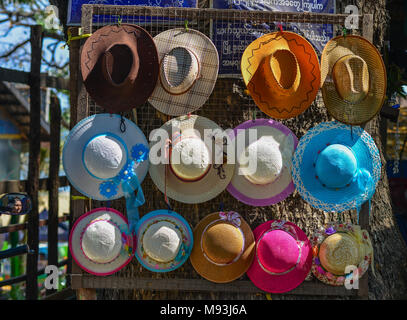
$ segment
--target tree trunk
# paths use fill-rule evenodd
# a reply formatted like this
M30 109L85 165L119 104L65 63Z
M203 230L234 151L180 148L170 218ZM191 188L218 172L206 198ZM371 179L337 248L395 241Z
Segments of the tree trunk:
M382 154L382 176L372 201L372 209L370 215L370 232L374 247L374 263L376 278L369 270L369 299L389 299L400 298L407 290L407 277L406 273L407 249L402 239L392 211L385 167L386 162L383 156L383 147L380 136L380 118L376 117L369 125L369 130ZM256 208L240 203L225 191L213 200L199 205L183 204L170 200L174 210L184 216L193 228L206 215L219 210L220 201L224 203L225 210L234 210L243 215L253 229L263 222L272 219L284 219L294 222L310 236L313 230L330 221L335 221L340 217L342 221L357 223L356 211L350 211L340 214L327 213L313 208L304 201L296 191L284 201L272 206ZM224 128L232 128L251 118L253 110L257 112L257 118L266 117L245 94L245 86L241 80L231 79L219 79L211 98L196 114L210 118ZM106 299L246 299L266 299L266 294L222 293L193 293L177 291L165 292L138 290L126 290L105 289L97 291L99 298ZM362 13L374 13L374 43L380 50L383 46L388 18L384 0L370 1L337 1L337 13L343 13L346 4L356 4ZM300 139L311 128L323 121L334 120L329 118L323 105L320 93L310 108L297 117L280 122L289 127ZM200 278L188 260L180 269L164 274L156 274L142 268L135 258L131 263L116 275L124 277L180 278ZM136 122L147 136L151 130L160 127L168 118L159 113L150 105L146 105L136 110L136 119L131 112L127 115ZM148 175L142 185L146 199L145 205L139 208L141 215L160 208L166 208L163 195L155 186ZM312 299L312 296L305 296L273 295L273 299ZM125 213L125 203L123 199L112 202L113 207ZM101 206L100 202L93 202L94 207ZM248 279L245 274L244 279Z

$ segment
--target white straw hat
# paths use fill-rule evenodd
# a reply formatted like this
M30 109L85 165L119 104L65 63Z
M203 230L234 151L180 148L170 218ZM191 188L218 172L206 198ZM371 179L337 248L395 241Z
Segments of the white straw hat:
M244 141L245 147L241 154L237 154L237 163L234 175L227 189L233 196L243 203L255 206L267 206L282 201L294 191L294 186L291 176L291 160L298 142L297 138L290 129L278 122L270 119L248 120L236 127L232 133L232 142ZM250 143L250 130L256 130L255 132L257 137L255 141Z
M129 263L134 253L135 247L134 243L135 239L130 233L127 220L121 213L114 209L108 208L98 208L83 215L76 221L72 229L69 240L69 247L73 257L76 262L83 270L96 275L108 275L116 272Z
M76 189L89 198L97 200L110 200L117 199L123 196L122 181L131 181L136 176L140 184L147 174L148 168L148 144L147 139L137 125L125 118L112 114L98 114L86 118L79 122L71 131L64 146L62 161L67 178Z
M137 260L147 269L154 272L166 272L174 270L180 267L188 258L192 249L193 243L193 233L187 221L180 215L174 211L166 210L157 210L144 215L138 223L136 233L138 241L135 253Z
M207 100L211 94L215 85L218 73L219 65L219 59L217 49L210 39L202 33L191 29L177 28L169 30L163 32L154 37L158 52L160 63L160 76L155 89L149 99L149 101L156 109L165 114L176 116L183 115L193 112L200 108Z
M223 135L212 135L213 132L223 133L222 129L214 122L204 117L194 115L175 118L167 122L158 130L152 133L150 147L157 151L156 141L162 142L161 134L165 133L169 139L167 147L163 152L163 144L160 153L150 152L150 176L160 191L170 198L183 203L200 203L212 199L221 193L229 183L234 171L234 164L225 163L223 155ZM167 157L162 157L162 152L168 153Z

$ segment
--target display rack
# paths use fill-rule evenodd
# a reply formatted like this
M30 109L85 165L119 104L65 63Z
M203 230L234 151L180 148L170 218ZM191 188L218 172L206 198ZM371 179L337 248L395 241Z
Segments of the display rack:
M341 14L302 13L213 9L207 8L170 8L139 6L83 5L82 9L81 34L88 34L105 25L112 24L117 24L120 19L125 22L143 26L153 36L170 28L184 26L185 20L188 21L188 27L202 32L213 39L219 35L211 34L211 24L217 21L236 21L253 24L296 23L329 24L344 26L347 15ZM195 274L189 278L181 278L179 272L173 272L165 278L150 272L123 276L119 273L111 276L99 277L84 273L73 261L72 270L72 288L78 290L86 289L79 294L90 299L95 297L93 289L104 288L127 289L138 289L164 291L182 290L192 292L219 292L255 294L263 292L253 285L247 278L238 280L227 284L218 284L209 282ZM80 73L80 49L85 40L80 41L72 41L70 48L71 102L71 128L84 117L104 111L94 103L87 93L82 81ZM368 298L368 274L359 281L359 290L348 290L344 287L335 287L326 285L316 280L305 281L297 288L285 294L292 295L327 296L344 296L362 298ZM158 113L151 105L146 105L125 115L140 125L147 138L150 131L161 126L169 117ZM364 14L359 16L360 30L361 35L371 41L373 37L373 14ZM89 202L85 200L71 201L71 210L74 220L94 206L98 205L103 206L101 202ZM361 209L359 223L362 228L369 230L369 212L368 205L364 204ZM220 119L228 119L234 116L224 112L220 106L215 106L212 120L216 122ZM254 112L261 114L251 99L247 98L246 108L248 112ZM78 28L71 28L72 36L78 35ZM137 262L134 257L133 268L137 268ZM72 189L72 195L79 195L76 190ZM369 122L364 127L369 133ZM216 104L216 101L210 99L209 104ZM239 94L233 88L231 94Z

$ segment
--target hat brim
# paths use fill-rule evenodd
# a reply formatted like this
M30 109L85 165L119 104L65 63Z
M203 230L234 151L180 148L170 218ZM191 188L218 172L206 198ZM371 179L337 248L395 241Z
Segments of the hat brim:
M212 199L224 191L232 178L235 165L225 162L219 170L213 166L215 162L215 152L212 152L212 164L207 174L200 180L191 182L187 182L178 178L170 169L168 164L160 163L155 165L151 160L149 172L150 176L157 187L161 192L166 193L168 197L177 201L190 204L206 202ZM170 138L176 133L171 131L173 126L181 131L193 129L197 130L200 134L201 138L205 140L205 129L213 129L222 130L216 123L204 117L193 115L191 116L182 116L171 120L165 123L161 128L165 130ZM150 148L153 148L156 140L156 135L151 138ZM215 142L211 139L207 139L212 142L212 150L215 150ZM150 154L150 161L154 155ZM220 170L224 170L221 174Z
M233 177L227 188L228 192L234 197L243 203L254 206L266 206L280 202L290 195L294 190L294 185L291 176L291 164L286 168L284 168L279 177L271 183L266 185L257 185L252 183L243 176L238 174L239 170L239 166L237 163ZM285 148L292 148L292 155L298 143L298 139L291 130L279 122L269 119L259 119L254 121L250 120L238 125L234 130L230 132L231 140L235 139L238 134L238 130L242 130L254 128L258 131L257 138L267 135L272 135L278 143ZM247 148L248 140L246 136L245 143Z
M259 288L264 291L274 293L282 293L290 291L299 286L305 279L311 270L312 262L312 251L310 242L305 233L296 225L290 222L285 222L295 228L299 241L303 241L304 243L301 250L301 259L293 270L283 275L272 275L264 271L257 260L257 253L254 259L253 263L247 272L247 274L251 281ZM273 220L260 224L253 232L257 242L261 235L270 228Z
M370 120L380 111L386 97L386 84L387 86L386 69L383 60L379 52L375 46L365 38L355 35L351 35L345 37L341 36L331 39L326 45L322 53L321 60L321 72L322 76L321 89L324 104L329 114L337 120L344 123L354 125L359 125ZM335 84L332 79L332 71L333 67L339 58L349 54L353 54L361 57L367 63L369 74L369 91L364 99L360 102L355 104L347 102L341 98L336 89Z
M343 286L347 277L355 281L354 276L358 279L362 277L367 271L371 262L371 255L365 255L358 265L358 271L357 276L353 274L353 272L347 275L336 275L329 272L323 268L319 260L319 250L320 246L325 239L334 233L330 233L328 234L324 231L329 228L334 228L336 232L347 232L352 231L353 227L351 223L330 222L332 223L327 224L325 230L316 230L310 240L313 248L312 271L313 275L319 280L329 285L336 286ZM362 230L363 234L367 231Z
M80 268L89 273L100 276L104 276L112 274L118 271L127 265L133 257L133 255L129 256L129 254L123 249L118 257L109 263L96 263L87 258L84 254L81 248L81 235L85 227L93 220L103 218L112 221L115 225L124 227L128 232L129 230L127 218L118 211L111 208L98 208L84 214L78 218L72 228L69 238L69 248L73 258ZM134 254L136 243L136 238L133 238L133 254Z
M159 80L149 100L149 101L154 108L165 114L175 116L185 115L195 111L201 107L208 99L214 88L217 78L219 66L219 59L217 49L211 40L201 32L192 29L186 30L183 28L175 28L163 32L154 37L158 52L159 62L168 52L177 47L183 47L193 51L197 58L200 64L200 76L189 90L182 94L177 95L173 95L164 90Z
M84 195L92 199L103 201L112 200L120 198L124 195L121 185L118 186L117 194L109 198L99 193L99 186L104 180L98 179L90 174L84 165L83 156L83 151L89 141L95 136L106 133L113 134L120 137L128 151L128 157L132 147L137 144L141 144L148 148L148 142L145 136L138 126L128 119L123 118L126 129L125 133L120 131L121 116L114 114L97 114L86 118L79 122L70 132L67 138L64 146L62 159L65 172L68 179L73 187ZM140 183L141 184L147 174L149 165L148 160L141 162L135 161L134 169Z
M81 69L84 82L87 91L95 102L110 112L123 112L146 103L155 88L159 72L159 63L157 49L154 41L150 34L140 26L127 24L122 24L121 26L113 25L105 26L95 31L87 40L82 48L81 57ZM104 53L108 49L115 44L126 45L134 50L138 57L139 61L139 65L138 72L133 82L125 86L115 86L108 82L103 75L102 71L100 58ZM136 49L132 48L136 43Z
M294 154L293 161L292 177L297 190L304 200L314 207L321 210L339 212L356 208L373 196L378 180L379 182L381 171L381 165L380 154L371 136L364 130L360 127L352 127L336 122L324 122L311 129L301 138ZM353 181L346 187L337 190L324 187L316 176L314 165L318 152L323 150L329 144L337 144L335 143L347 146L352 149L357 159L358 169L364 169L368 171L373 179L373 183L363 193L359 190L357 181Z
M253 233L250 227L244 219L241 219L241 223L240 227L244 235L245 240L244 247L244 251L238 260L226 266L220 266L210 262L204 255L201 249L201 240L204 229L212 222L219 219L219 213L217 212L208 215L198 223L194 230L194 237L195 243L191 253L190 259L191 263L198 274L200 274L203 278L216 283L225 283L233 281L243 276L252 263L255 251L255 242Z
M186 220L176 212L167 210L157 210L152 212L151 212L142 217L138 223L136 234L138 239L135 254L136 258L144 268L154 272L167 272L172 271L182 266L189 257L194 241L192 229ZM153 224L154 224L160 221L166 221L172 223L180 232L182 236L182 239L186 254L181 259L177 261L174 260L166 263L156 261L147 255L143 247L143 237L147 229Z
M314 100L318 92L320 85L320 67L317 54L311 44L304 38L297 34L292 32L285 31L283 32L275 32L264 35L255 40L249 44L243 53L241 61L241 70L243 79L256 105L266 114L276 119L285 119L297 116L306 110ZM256 73L263 59L276 49L283 49L290 50L295 56L298 62L301 76L300 83L295 93L289 96L281 97L273 97L264 84L264 79Z

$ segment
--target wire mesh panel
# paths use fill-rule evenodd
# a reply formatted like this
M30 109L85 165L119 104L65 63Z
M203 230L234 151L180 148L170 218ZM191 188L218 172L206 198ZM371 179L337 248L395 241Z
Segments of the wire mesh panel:
M228 32L236 32L235 28L242 23L247 23L260 33L272 32L276 22L282 24L284 29L289 29L290 23L334 24L338 27L344 25L345 15L232 10L201 8L168 8L133 6L82 5L82 33L92 33L102 26L121 23L127 23L143 26L153 37L161 32L174 28L189 28L197 30L210 37L215 44L230 41L222 44L229 56L232 51L232 59L225 61L219 51L220 64L240 64L241 55L253 35L241 29L239 37L228 38ZM263 222L273 219L284 219L295 223L310 235L310 231L330 220L337 220L337 216L331 213L324 213L311 207L301 199L297 191L282 203L265 207L252 207L239 202L225 191L212 200L198 205L183 204L170 200L173 210L183 215L193 227L205 216L220 209L221 205L227 210L237 211L243 216L253 229ZM172 290L211 291L215 290L241 292L260 292L248 280L246 276L228 285L214 286L199 276L193 269L189 261L177 270L164 274L156 274L144 269L135 260L114 276L99 278L84 274L78 287L97 288L133 288L151 290ZM233 128L245 121L257 118L268 118L253 102L242 79L234 77L228 78L218 77L215 87L209 99L195 114L206 117L214 121L224 129ZM319 94L313 104L302 114L294 118L280 121L289 127L299 138L318 122L331 120L322 106L322 99ZM137 124L148 138L151 131L160 127L172 117L158 112L151 104L147 103L123 114ZM147 202L139 209L142 215L154 210L167 207L163 195L156 187L148 176L142 185ZM346 289L326 286L309 277L310 281L301 288L294 290L293 294L351 295L355 293ZM87 116L106 111L95 104L83 88L78 99L78 115ZM355 212L342 213L342 221L357 222ZM120 211L125 212L125 200L114 200L111 205ZM106 205L94 200L86 209ZM214 22L220 22L221 30L212 28ZM307 212L307 218L300 217L299 213ZM159 284L153 279L168 280ZM364 15L359 18L363 21Z

